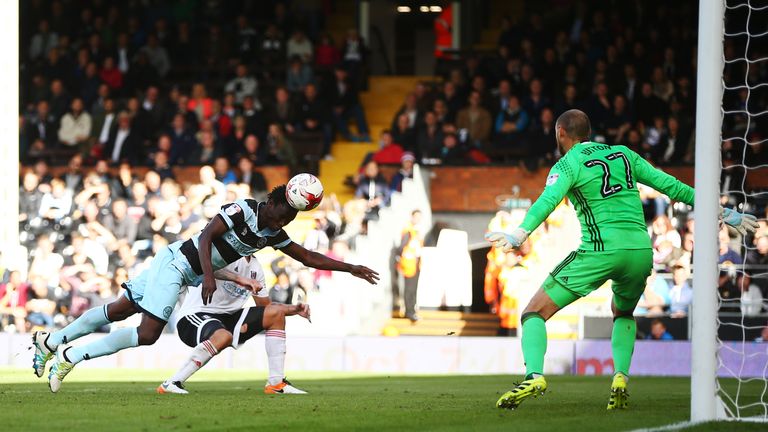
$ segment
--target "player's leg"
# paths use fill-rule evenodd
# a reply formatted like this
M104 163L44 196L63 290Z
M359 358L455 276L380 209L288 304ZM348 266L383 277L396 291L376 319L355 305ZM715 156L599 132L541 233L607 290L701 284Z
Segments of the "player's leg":
M553 270L525 308L521 317L522 327L521 341L526 370L526 375L523 381L514 388L503 395L497 402L497 407L502 408L514 409L526 398L544 393L548 387L543 375L544 360L547 347L547 336L545 322L559 310L602 285L608 278L610 268L600 264L600 256L582 251L575 251L570 254Z
M233 337L232 333L222 321L216 318L206 318L206 314L192 314L181 318L177 324L179 336L185 343L193 348L189 356L176 373L157 388L157 393L162 394L168 393L181 394L187 394L184 384L190 377L209 362L212 358L232 344Z
M112 354L127 348L153 344L159 337L177 301L183 278L177 269L171 265L173 257L169 248L165 248L156 254L150 267L143 278L136 278L144 288L139 290L132 280L126 283L130 298L137 292L143 292L143 297L137 302L134 296L135 306L143 312L142 320L138 328L126 328L117 330L102 338L79 347L68 347L63 344L59 345L49 375L49 386L52 392L57 392L64 378L72 369L80 361Z
M607 409L625 409L628 405L628 394L627 390L630 366L636 339L637 328L633 313L636 306L644 290L647 278L652 268L652 251L648 250L637 250L617 251L615 266L617 270L612 287L614 293L612 305L612 310L614 318L611 341L614 369L614 374Z
M243 311L235 327L233 346L237 347L251 338L265 330L265 348L268 359L268 380L265 386L265 394L306 394L306 392L295 387L285 378L284 368L286 349L285 317L299 313L300 308L295 305L271 304L265 307L252 307Z
M32 339L34 349L33 366L36 375L40 377L44 374L45 365L54 355L58 346L71 342L112 322L121 321L135 314L139 309L125 296L109 304L88 310L69 325L58 331L50 333L43 331L38 331L33 334Z

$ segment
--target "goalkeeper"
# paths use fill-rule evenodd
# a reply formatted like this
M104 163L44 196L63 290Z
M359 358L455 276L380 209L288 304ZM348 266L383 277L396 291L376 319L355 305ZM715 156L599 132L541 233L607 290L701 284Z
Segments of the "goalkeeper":
M627 408L627 381L636 335L636 324L633 317L633 311L644 290L646 279L652 269L652 249L645 222L637 184L642 183L668 195L671 199L694 205L694 189L654 167L636 153L624 146L610 146L589 141L590 123L586 114L578 110L568 110L560 116L555 125L556 139L562 156L549 173L544 191L531 207L521 225L509 234L497 232L487 233L487 239L505 251L518 248L566 196L574 204L582 229L582 241L578 250L571 252L551 273L526 307L522 315L522 346L526 369L526 379L498 400L496 407L514 409L526 398L544 393L547 388L543 367L547 343L545 322L559 310L596 289L608 280L612 280L614 325L611 339L615 373L607 409ZM755 231L757 225L755 218L729 209L722 209L723 222L743 233Z

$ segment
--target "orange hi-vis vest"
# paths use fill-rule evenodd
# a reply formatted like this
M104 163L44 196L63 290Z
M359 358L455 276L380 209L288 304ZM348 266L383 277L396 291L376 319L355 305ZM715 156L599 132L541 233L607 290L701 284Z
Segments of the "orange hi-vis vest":
M414 277L417 273L419 269L421 250L423 247L423 241L414 226L410 225L403 230L402 238L407 234L409 234L409 239L407 243L403 245L401 254L397 266L398 271L405 277Z

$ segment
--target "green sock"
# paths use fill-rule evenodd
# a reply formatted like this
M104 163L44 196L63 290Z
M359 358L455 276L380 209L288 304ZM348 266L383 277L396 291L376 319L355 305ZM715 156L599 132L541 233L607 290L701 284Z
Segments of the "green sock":
M543 375L544 358L547 346L547 336L545 324L545 320L537 313L526 313L522 318L522 345L523 355L526 367L526 379L530 379L535 374Z
M614 366L614 372L623 374L628 377L629 370L633 353L636 337L636 323L633 317L627 316L621 316L614 319L611 341Z

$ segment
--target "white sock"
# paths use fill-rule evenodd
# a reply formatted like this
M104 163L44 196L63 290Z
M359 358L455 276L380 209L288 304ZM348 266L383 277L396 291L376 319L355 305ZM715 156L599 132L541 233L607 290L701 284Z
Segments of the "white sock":
M208 339L197 345L192 351L189 357L183 365L169 381L170 382L175 382L177 381L183 383L196 372L206 364L213 357L219 352Z
M286 349L286 336L284 330L267 330L266 334L265 343L266 352L268 357L268 365L269 369L268 384L273 385L279 384L284 378L284 364Z

